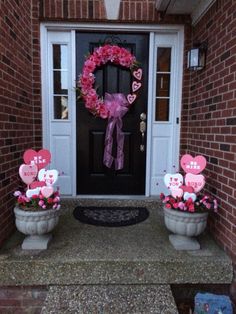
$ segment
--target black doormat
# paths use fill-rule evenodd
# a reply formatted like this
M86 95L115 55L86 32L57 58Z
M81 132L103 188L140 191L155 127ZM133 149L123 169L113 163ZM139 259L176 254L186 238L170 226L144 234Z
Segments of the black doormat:
M132 225L139 223L147 219L149 215L149 213L147 209L143 207L102 207L85 207L79 206L74 209L73 214L75 218L84 223L98 226L115 227L125 226Z

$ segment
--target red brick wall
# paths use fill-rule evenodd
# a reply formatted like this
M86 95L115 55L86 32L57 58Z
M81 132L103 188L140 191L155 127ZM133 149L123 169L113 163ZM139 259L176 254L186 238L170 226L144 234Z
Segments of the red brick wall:
M0 18L0 96L0 192L0 246L14 229L13 216L12 210L14 203L13 192L19 186L18 175L18 168L22 161L22 156L25 149L34 147L36 135L34 113L34 97L32 97L33 68L32 68L34 52L32 48L31 0L26 0L22 1L16 0L5 0L0 2L0 9L1 13Z
M208 163L206 174L207 176L207 190L221 201L218 214L211 221L211 229L217 241L221 243L226 251L230 253L236 264L236 43L235 39L236 33L236 8L234 0L219 1L212 6L208 12L197 24L193 29L192 36L192 43L208 41L207 63L206 67L203 71L195 72L191 72L189 84L189 89L188 128L187 150L194 155L201 154L207 157Z
M41 313L43 305L48 293L48 289L45 285L44 287L38 286L31 287L29 286L17 286L13 287L0 287L0 313L4 314L11 313Z

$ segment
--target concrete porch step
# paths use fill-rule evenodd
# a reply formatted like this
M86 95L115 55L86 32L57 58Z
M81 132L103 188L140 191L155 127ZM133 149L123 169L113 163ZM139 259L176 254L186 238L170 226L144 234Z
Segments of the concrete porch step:
M161 314L173 314L178 313L170 287L167 285L113 285L91 286L86 285L84 286L54 286L50 287L41 314L75 313L86 314L90 313L105 314L128 314L139 314L143 313L148 314L152 313Z
M139 199L111 200L93 199L87 200L74 199L64 201L62 213L59 224L53 233L53 239L47 251L23 251L20 246L24 237L17 231L0 252L0 286L26 285L148 285L196 283L203 283L214 284L221 283L226 284L231 283L233 274L231 261L221 248L219 248L209 234L205 233L199 239L202 249L198 251L177 251L173 248L168 239L169 233L165 227L160 203L155 199ZM77 205L106 206L146 206L150 212L149 218L144 222L131 226L115 228L100 227L83 224L73 218L73 210Z

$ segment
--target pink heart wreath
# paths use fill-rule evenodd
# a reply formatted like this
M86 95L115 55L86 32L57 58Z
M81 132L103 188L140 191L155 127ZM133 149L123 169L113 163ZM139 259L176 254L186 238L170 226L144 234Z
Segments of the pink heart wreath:
M104 119L108 118L108 122L106 134L103 164L110 168L114 160L115 164L115 169L119 170L123 168L123 141L124 143L122 128L122 118L127 111L130 105L136 100L137 96L135 93L141 88L142 69L138 67L138 66L135 56L130 53L127 49L114 45L106 44L95 49L93 53L86 58L82 71L77 84L79 92L85 103L85 107L94 115ZM107 94L104 100L98 96L94 87L95 79L94 71L99 67L106 64L108 61L116 65L120 65L122 67L129 68L134 78L139 80L139 82L135 81L132 84L132 93L126 96L122 94ZM112 155L112 143L113 131L116 127L117 139L117 155L115 159Z

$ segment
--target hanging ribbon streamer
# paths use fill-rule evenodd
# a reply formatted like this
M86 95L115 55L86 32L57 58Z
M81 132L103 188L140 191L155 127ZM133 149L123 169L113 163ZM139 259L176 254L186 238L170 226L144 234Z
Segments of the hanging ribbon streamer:
M120 93L110 94L106 93L105 95L104 104L109 111L109 115L105 138L105 145L103 162L106 167L111 168L113 161L115 162L115 170L119 170L123 168L124 160L123 145L124 147L124 134L122 131L122 127L123 123L122 120L123 116L127 113L129 104L124 94ZM116 133L117 149L116 158L112 156L113 138L113 133L116 128Z

